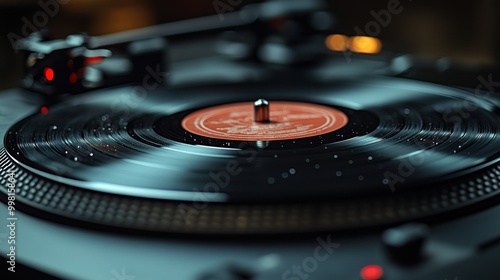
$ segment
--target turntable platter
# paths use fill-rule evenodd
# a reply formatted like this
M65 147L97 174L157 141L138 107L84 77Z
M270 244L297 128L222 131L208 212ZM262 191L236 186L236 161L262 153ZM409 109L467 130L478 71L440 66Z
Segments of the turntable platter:
M404 216L424 216L441 212L492 195L497 189L482 190L483 196L474 195L461 200L460 189L453 179L467 176L474 180L481 170L493 175L500 143L500 125L492 104L456 89L418 82L377 77L363 82L345 81L319 84L312 90L309 84L284 85L271 83L238 85L238 95L231 94L236 85L218 85L177 89L169 92L155 91L139 97L132 88L126 87L108 91L100 97L89 100L84 95L51 108L48 113L30 116L12 127L6 136L3 162L15 165L38 178L42 184L48 182L65 188L65 192L92 193L110 200L121 197L127 200L147 201L161 208L165 206L172 211L182 205L189 205L199 218L217 210L201 211L214 207L228 215L224 207L249 207L254 210L267 203L276 211L284 211L281 220L289 219L290 211L323 211L316 219L309 219L310 226L300 230L347 226L332 218L352 211L342 219L364 213L348 223L350 227L390 221L389 217L369 218L377 213L382 201L387 201L386 208L397 207L406 209ZM333 125L323 132L308 132L288 137L279 127L290 123L274 114L298 109L306 123L318 123L318 113L334 117ZM235 123L229 118L223 131L228 134L227 125L238 128L237 133L224 137L210 134L221 130L204 131L194 125L204 118L211 124L224 122L225 116L238 112L246 122ZM255 123L248 119L254 101L263 96L271 103L271 123ZM435 193L444 191L448 194L430 213L421 209L423 203L427 208ZM58 203L37 201L32 194L30 204L46 209L50 203L54 209L65 208L72 203L70 198L62 207ZM297 227L285 226L271 231L295 231ZM240 218L249 223L253 214L244 212ZM259 231L258 227L247 224L244 231ZM255 132L253 136L241 137L242 128L246 134ZM142 102L120 102L135 98ZM160 231L173 231L167 225ZM73 211L68 215L82 218ZM153 229L159 225L151 220ZM258 126L264 126L265 134Z

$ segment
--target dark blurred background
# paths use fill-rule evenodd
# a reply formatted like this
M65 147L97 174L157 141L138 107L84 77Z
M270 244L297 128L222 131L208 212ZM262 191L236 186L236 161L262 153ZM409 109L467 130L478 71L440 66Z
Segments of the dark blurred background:
M2 39L0 45L0 89L16 86L21 74L22 65L12 48L8 35L15 34L21 36L25 22L46 24L55 37L64 37L69 34L85 32L91 35L99 35L166 22L217 13L213 3L240 3L236 0L172 0L168 1L152 0L0 0L2 24L0 28L2 32ZM392 15L390 23L385 27L381 27L378 37L385 43L401 52L413 53L431 60L446 57L464 64L498 65L500 61L500 21L498 15L500 11L500 4L494 0L458 1L400 0L402 11L396 15ZM373 11L377 13L381 10L386 10L389 3L396 0L362 0L340 1L328 0L329 8L337 17L340 31L353 36L355 27L365 30L366 24L374 20ZM41 3L47 6L52 12L48 17L44 18L39 11L45 11ZM241 4L233 6L236 10L253 1L241 0ZM52 6L48 2L58 5L58 11Z

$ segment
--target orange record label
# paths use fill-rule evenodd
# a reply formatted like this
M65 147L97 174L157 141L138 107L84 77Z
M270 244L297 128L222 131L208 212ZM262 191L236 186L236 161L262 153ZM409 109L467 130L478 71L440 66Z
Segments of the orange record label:
M186 116L182 122L182 127L186 130L194 134L207 137L227 140L246 141L260 141L289 140L317 136L335 131L345 126L348 121L348 117L342 112L336 109L316 104L297 102L270 101L270 122L254 122L254 108L252 102L244 103L238 103L216 106L196 111Z

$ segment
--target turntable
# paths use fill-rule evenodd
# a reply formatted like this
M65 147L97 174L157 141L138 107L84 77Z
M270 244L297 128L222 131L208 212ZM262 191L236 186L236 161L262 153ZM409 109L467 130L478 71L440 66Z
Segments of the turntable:
M495 72L476 72L472 83L458 77L459 83L448 84L446 74L439 83L425 74L409 79L398 67L409 58L384 51L374 57L366 54L380 51L381 42L373 37L334 35L335 21L320 1L270 1L225 13L222 21L215 15L98 37L75 35L53 41L42 31L16 42L25 57L26 74L20 87L2 92L0 131L4 137L0 152L0 173L3 229L1 248L5 279L181 279L205 280L342 279L500 279L496 265L500 251L500 236L498 196L500 189L500 113ZM205 57L179 61L174 59L194 33L219 52Z

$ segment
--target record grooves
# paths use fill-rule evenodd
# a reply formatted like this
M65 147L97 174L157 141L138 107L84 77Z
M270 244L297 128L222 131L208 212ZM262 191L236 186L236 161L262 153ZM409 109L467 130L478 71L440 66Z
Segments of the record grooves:
M96 99L77 98L50 108L48 114L35 114L15 124L5 136L5 147L0 154L2 185L6 184L7 170L14 168L18 182L17 201L44 212L84 222L130 229L158 232L210 234L261 234L311 232L329 230L360 228L430 217L461 208L492 197L499 193L500 168L497 164L500 128L494 106L484 100L466 94L458 90L411 81L397 82L383 77L372 81L317 84L315 94L304 95L310 84L297 84L288 88L280 84L241 84L238 98L230 97L235 85L220 85L174 89L167 94L161 91L153 92L133 110L116 110L108 105L131 90L128 86L105 92ZM249 113L242 112L263 94L269 92L271 122L249 122ZM241 119L207 118L207 124L216 130L207 134L185 124L197 124L198 118L221 112L226 116L232 115L234 110ZM464 122L447 120L448 108L469 109L472 101L476 107ZM277 128L286 131L306 130L302 137L280 136L253 142ZM324 133L308 134L316 123L334 123L340 119L339 125ZM217 138L218 130L234 135ZM237 138L252 132L257 138ZM334 117L320 117L323 109ZM202 100L194 105L186 100ZM387 95L376 95L383 90ZM287 115L293 109L299 112Z
M35 214L55 219L68 218L77 223L83 222L102 226L149 232L204 234L276 234L313 232L335 230L355 229L432 217L486 200L499 194L500 165L496 165L474 174L466 180L455 180L445 184L433 186L417 192L403 192L385 196L325 202L297 203L252 204L210 203L203 207L197 207L194 203L147 199L136 197L113 195L78 188L43 179L24 170L12 161L3 149L0 152L0 182L4 187L7 183L7 170L12 170L16 173L17 187L16 194L18 202L34 208ZM6 192L5 186L1 191Z

